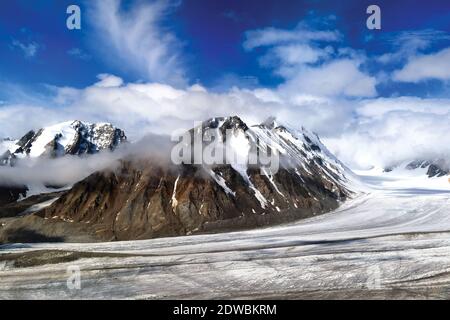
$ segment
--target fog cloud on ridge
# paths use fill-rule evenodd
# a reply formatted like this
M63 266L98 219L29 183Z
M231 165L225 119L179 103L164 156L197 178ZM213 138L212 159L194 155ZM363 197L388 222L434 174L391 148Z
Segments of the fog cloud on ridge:
M0 166L0 186L28 186L33 194L45 191L52 191L51 187L69 187L75 183L85 178L95 172L105 170L115 170L119 168L122 161L138 161L142 159L152 159L152 161L157 161L161 164L168 164L172 143L169 136L149 134L134 143L122 143L115 151L104 150L92 155L85 155L81 156L69 155L57 158L37 157L39 158L25 158L17 160L14 166Z

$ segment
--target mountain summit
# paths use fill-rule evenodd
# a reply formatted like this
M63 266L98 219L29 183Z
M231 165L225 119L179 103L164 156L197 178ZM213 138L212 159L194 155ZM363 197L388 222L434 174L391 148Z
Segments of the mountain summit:
M32 130L27 133L20 139L16 141L4 141L3 144L7 144L7 150L0 157L0 165L13 164L16 159L28 157L39 157L43 156L54 157L59 157L68 154L73 155L92 154L104 149L114 150L120 143L126 141L126 136L123 130L119 129L108 123L89 123L76 120L59 123L48 127L42 128L36 131Z
M119 129L108 123L89 123L76 120L74 121L69 121L42 128L36 131L31 130L18 140L4 139L0 141L0 166L14 166L16 162L21 159L42 157L53 158L61 157L65 155L80 155L93 154L105 149L113 150L121 143L126 141L126 136L123 130ZM21 197L27 196L30 187L26 185L12 185L4 181L0 181L0 205L13 203ZM2 210L0 207L0 214Z

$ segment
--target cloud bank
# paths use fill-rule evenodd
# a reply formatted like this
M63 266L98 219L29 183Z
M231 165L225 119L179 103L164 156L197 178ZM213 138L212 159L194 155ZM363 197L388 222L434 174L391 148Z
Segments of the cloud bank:
M283 78L284 82L279 89L293 95L297 92L318 96L371 97L376 96L377 92L376 88L377 80L363 71L361 66L365 59L363 54L341 46L342 35L337 30L314 30L305 23L300 23L295 29L291 30L269 28L247 31L243 45L244 49L249 51L261 47L266 49L265 54L259 60L261 66L273 70L274 74Z
M436 53L425 55L413 56L401 70L396 71L393 75L394 80L405 82L415 82L415 83L426 80L435 79L445 81L450 80L450 48L446 48Z
M154 161L158 161L162 164L168 164L169 160L172 143L169 136L148 134L132 144L122 144L113 152L108 150L104 150L96 154L85 157L68 155L59 158L49 159L44 157L34 158L25 158L21 159L15 163L14 167L6 166L0 166L0 186L21 186L25 185L31 190L26 194L29 196L35 194L54 191L53 187L69 187L93 173L102 170L116 170L120 165L122 160L137 161L150 158Z
M78 119L93 122L108 121L125 130L132 141L136 141L146 134L171 134L176 130L189 129L194 125L194 121L201 121L211 117L221 116L238 115L250 124L260 123L270 116L276 116L281 121L295 127L304 126L317 132L336 154L345 162L353 167L388 166L394 163L411 159L448 155L450 140L448 133L450 125L450 99L431 99L411 97L387 98L372 98L360 100L350 100L342 98L319 97L312 95L291 95L281 88L273 89L241 89L235 88L223 93L210 92L204 87L196 85L182 89L158 83L126 83L117 76L101 75L98 82L84 89L60 88L56 90L53 99L63 105L59 108L40 106L24 106L8 105L0 108L0 131L3 136L13 127L20 133L15 138L19 137L30 129L31 124L36 128L69 119Z

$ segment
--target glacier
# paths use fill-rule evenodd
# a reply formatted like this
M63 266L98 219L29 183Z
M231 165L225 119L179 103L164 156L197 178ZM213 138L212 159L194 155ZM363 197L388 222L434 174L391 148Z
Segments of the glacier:
M330 213L297 222L257 230L135 241L104 243L59 243L11 244L0 246L0 299L101 299L106 298L129 299L171 299L338 298L371 298L375 299L394 298L450 298L450 185L447 177L432 178L416 173L357 172L367 186L365 194L343 203L338 209ZM32 255L66 255L74 258L61 263L37 263L24 267L16 266L7 257L12 255L25 257ZM67 289L68 270L69 266L78 266L81 271L81 290Z

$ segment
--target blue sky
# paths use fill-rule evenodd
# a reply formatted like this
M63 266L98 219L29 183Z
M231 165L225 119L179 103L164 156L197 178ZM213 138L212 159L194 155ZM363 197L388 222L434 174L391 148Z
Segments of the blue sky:
M196 0L91 0L87 1L45 0L4 1L0 6L0 136L19 137L27 130L70 119L90 121L109 121L124 129L130 137L137 138L148 132L169 133L176 129L192 127L193 121L200 121L209 117L236 114L253 123L275 116L298 127L302 125L317 132L342 160L359 167L391 165L409 158L450 156L450 25L450 2L446 0L415 1L411 0L382 1L348 0L343 1L231 0L224 1ZM72 3L81 7L81 30L67 30L66 25L66 9ZM366 26L367 6L377 4L381 10L381 30L369 30Z
M342 35L340 46L361 50L371 57L396 50L396 36L402 32L425 30L450 32L450 3L444 0L416 1L376 1L382 10L382 31L370 31L365 26L367 15L364 10L374 1L272 1L238 0L222 1L191 0L173 3L161 20L161 26L172 33L180 44L180 57L186 66L188 84L198 82L208 87L222 89L234 84L242 86L254 86L259 85L271 87L279 84L284 80L263 66L257 61L267 48L259 48L249 51L243 48L246 31L270 27L291 30L300 22L308 23L310 27L320 30L337 29ZM98 47L98 31L93 25L97 14L88 14L89 3L81 1L47 0L36 1L20 0L6 2L1 5L0 16L0 75L2 80L33 87L44 83L59 86L83 87L93 82L98 73L111 73L120 76L128 81L150 80L143 75L126 68L126 62L113 64ZM408 83L378 84L379 95L408 94L433 95L448 94L440 81L430 81L419 85ZM72 3L79 4L82 10L82 30L71 31L65 28L66 8ZM365 66L373 75L381 70L389 70L401 66L401 62L381 66L372 61ZM423 53L437 51L449 45L450 40L437 38L423 50ZM138 1L123 1L120 8L125 11L130 10ZM27 49L36 51L26 53Z

